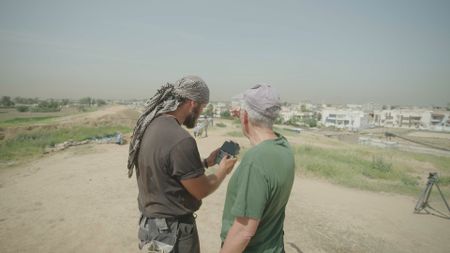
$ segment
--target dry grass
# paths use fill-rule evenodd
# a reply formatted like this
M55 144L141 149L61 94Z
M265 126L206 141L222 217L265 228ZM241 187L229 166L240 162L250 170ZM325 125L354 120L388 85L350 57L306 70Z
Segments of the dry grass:
M122 107L112 107L97 111L87 113L75 114L62 117L58 117L51 113L46 116L35 117L36 114L28 118L12 118L0 122L0 166L2 167L30 160L42 155L45 148L69 140L78 141L88 139L94 137L100 137L110 135L119 132L127 134L131 132L138 116L138 112Z
M304 176L314 178L321 178L331 182L354 188L366 190L398 193L410 195L418 195L426 184L428 172L438 172L441 178L443 191L450 196L449 180L450 176L450 157L430 154L422 154L391 149L386 149L349 143L335 138L326 137L321 131L305 131L300 134L286 131L278 127L276 130L285 136L291 144L295 153L297 171ZM242 137L242 133L238 130L230 127L224 136L231 137Z

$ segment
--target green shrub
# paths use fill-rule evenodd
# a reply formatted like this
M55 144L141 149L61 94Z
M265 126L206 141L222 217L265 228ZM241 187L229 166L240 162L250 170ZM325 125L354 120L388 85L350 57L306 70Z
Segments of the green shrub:
M450 176L439 176L438 181L439 185L443 186L447 186L450 185Z
M404 185L409 186L418 186L418 182L417 179L411 176L407 175L403 175L400 179L400 180Z
M16 118L5 120L0 122L0 126L13 126L26 125L30 125L38 123L46 123L50 122L55 118L57 118L57 116L45 116L43 117L30 117Z
M244 137L243 133L241 132L243 131L233 131L226 133L227 136L236 137Z
M18 106L17 105L16 110L20 112L25 112L29 111L29 106L20 105L22 106Z
M382 157L373 156L372 161L371 168L378 171L385 173L389 173L390 172L392 168L392 164L390 163L385 162L384 158Z
M59 102L52 100L48 100L50 101L40 101L37 107L32 107L29 109L33 112L57 112L61 111L61 105Z
M314 118L309 118L305 120L304 123L310 127L317 127L317 120Z
M46 147L50 147L62 142L71 140L76 141L80 141L96 137L111 135L117 132L131 132L130 128L122 126L106 126L89 127L83 126L75 126L66 128L54 129L45 129L39 128L31 130L32 131L22 133L11 139L7 139L0 142L0 162L18 161L35 157L43 153Z
M412 194L417 194L420 190L417 178L407 173L411 169L403 165L387 161L385 155L382 151L360 148L355 149L346 147L334 148L319 147L312 145L293 145L296 166L298 170L308 176L323 178L335 183L351 187L362 189L377 191L396 192Z
M226 127L226 124L220 122L216 124L217 127L221 127L222 128Z
M233 124L240 126L241 124L240 119L238 118L234 118L233 120Z
M227 110L225 111L223 111L220 115L221 118L227 119L231 119L232 117L229 111Z

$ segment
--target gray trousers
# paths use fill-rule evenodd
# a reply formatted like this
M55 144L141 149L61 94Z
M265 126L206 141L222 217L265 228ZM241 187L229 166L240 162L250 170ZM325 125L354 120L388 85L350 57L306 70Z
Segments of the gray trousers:
M142 215L139 221L139 228L138 237L140 242L139 244L139 248L148 248L148 252L169 253L199 253L200 249L198 233L194 217L191 215L178 218L148 218Z

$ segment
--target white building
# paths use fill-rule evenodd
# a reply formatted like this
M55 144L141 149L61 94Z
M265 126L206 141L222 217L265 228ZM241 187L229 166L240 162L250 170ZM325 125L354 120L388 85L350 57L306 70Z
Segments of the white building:
M283 120L283 122L285 122L294 117L298 112L289 107L283 106L282 107L280 113L280 115Z
M391 110L384 110L374 111L374 125L378 126L399 128L424 129L428 127L428 122L430 122L430 111L421 109L395 109Z
M288 106L282 106L280 113L280 115L283 120L283 122L285 122L291 119L295 119L294 118L301 121L314 118L315 116L314 112L308 111L302 112L299 108L299 106L293 105L293 106L286 107Z
M431 130L440 131L450 131L450 112L448 111L434 111L431 113L430 122L430 128Z
M450 112L446 111L436 111L425 109L394 109L392 110L378 110L374 111L373 122L374 125L384 127L400 128L415 129L422 129L440 131L450 131Z
M220 102L216 102L214 103L210 103L213 105L214 109L214 117L218 118L222 117L220 115L224 112L230 110L230 106L226 103Z
M335 128L354 130L360 129L367 128L369 124L369 120L368 115L361 110L347 109L326 108L321 111L322 118L321 116L321 122L324 126L329 127L337 127Z

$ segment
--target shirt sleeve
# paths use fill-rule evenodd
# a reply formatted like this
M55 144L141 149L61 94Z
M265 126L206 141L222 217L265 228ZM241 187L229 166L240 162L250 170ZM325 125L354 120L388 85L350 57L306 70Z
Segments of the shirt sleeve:
M170 161L172 165L172 175L180 180L188 179L197 177L203 175L205 171L201 160L195 140L192 138L185 138L174 146L170 152Z
M249 164L245 164L241 169L236 190L237 194L236 198L231 210L232 215L236 217L245 217L257 219L261 219L266 205L268 201L269 197L269 185L266 179L257 166L255 166L253 162Z

